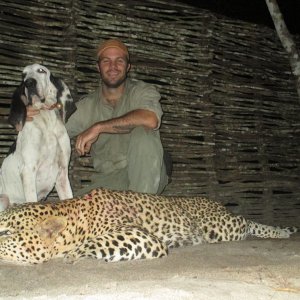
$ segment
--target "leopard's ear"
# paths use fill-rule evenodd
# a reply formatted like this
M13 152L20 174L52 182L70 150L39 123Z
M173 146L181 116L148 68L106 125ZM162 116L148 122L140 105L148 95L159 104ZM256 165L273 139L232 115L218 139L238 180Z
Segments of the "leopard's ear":
M46 243L47 246L51 245L56 239L59 234L66 228L67 224L67 218L62 216L50 216L37 225L36 228L37 232L42 240Z

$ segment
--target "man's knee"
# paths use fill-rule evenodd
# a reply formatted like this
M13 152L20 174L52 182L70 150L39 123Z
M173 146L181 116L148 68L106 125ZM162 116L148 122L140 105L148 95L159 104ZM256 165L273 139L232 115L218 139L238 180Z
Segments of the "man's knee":
M132 135L130 142L128 151L128 155L129 165L135 166L137 168L146 168L146 170L151 169L157 169L158 174L160 171L160 169L163 163L163 148L159 136L160 135L152 130L145 129L142 127L138 127L133 130Z
M128 157L128 173L130 185L130 189L150 193L161 193L168 181L168 177L167 176L163 158L164 154L163 148L159 137L159 133L152 130L148 130L141 127L133 129L133 134L130 143Z
M144 127L140 126L135 128L134 128L131 133L131 142L134 141L138 141L136 142L143 141L147 141L155 137L153 130L145 129Z
M161 155L163 152L161 143L160 139L156 136L156 133L152 130L146 129L143 127L137 127L132 131L131 135L130 144L130 149L134 151L140 151L149 153L157 152Z

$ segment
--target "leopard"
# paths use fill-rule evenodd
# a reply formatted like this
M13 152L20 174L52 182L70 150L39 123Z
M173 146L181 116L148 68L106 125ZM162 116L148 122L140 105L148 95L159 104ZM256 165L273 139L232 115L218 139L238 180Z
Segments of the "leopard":
M260 224L230 212L226 207L219 202L200 196L187 197L155 195L129 191L118 191L102 188L97 188L84 195L62 201L32 202L10 206L0 213L0 261L6 263L29 265L44 263L56 258L62 258L62 262L73 264L82 259L97 259L109 262L129 261L139 259L153 259L167 256L170 249L183 246L195 245L203 243L212 243L244 240L249 236L261 238L288 238L297 231L297 227L288 227L284 228Z

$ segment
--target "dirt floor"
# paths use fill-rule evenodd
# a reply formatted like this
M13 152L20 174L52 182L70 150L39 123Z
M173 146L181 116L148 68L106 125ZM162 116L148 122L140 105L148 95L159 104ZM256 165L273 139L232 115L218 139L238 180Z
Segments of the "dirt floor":
M4 264L0 264L0 299L151 299L155 300L182 299L221 299L290 300L300 300L300 234L298 233L288 240L249 240L238 242L215 244L208 244L172 250L168 257L161 259L114 263L92 260L83 260L74 265L63 264L61 259L51 261L42 265L22 267Z

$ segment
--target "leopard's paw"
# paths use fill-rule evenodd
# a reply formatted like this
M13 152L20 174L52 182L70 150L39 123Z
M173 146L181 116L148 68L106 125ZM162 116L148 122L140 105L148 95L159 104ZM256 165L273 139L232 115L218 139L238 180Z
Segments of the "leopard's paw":
M69 264L73 264L77 263L80 259L80 258L76 252L74 251L70 251L64 256L63 261L64 263Z

